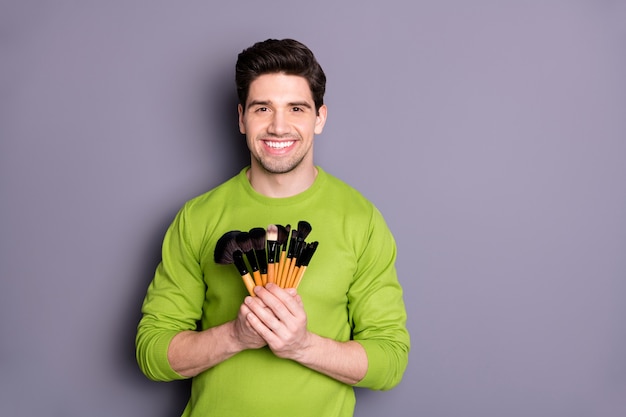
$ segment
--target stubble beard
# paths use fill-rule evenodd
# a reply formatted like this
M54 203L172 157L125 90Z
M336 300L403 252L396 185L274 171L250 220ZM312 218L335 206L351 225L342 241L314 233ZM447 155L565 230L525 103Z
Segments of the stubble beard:
M300 165L307 155L307 151L300 154L291 155L284 157L274 157L261 154L253 156L259 166L266 172L272 174L285 174L293 171ZM302 139L299 135L294 136L292 133L283 137L274 137L277 139L283 139L285 138L294 139L298 142L298 146L300 146ZM263 138L267 140L267 137Z
M304 154L295 159L291 159L284 161L273 161L268 158L262 158L254 157L260 167L266 172L272 174L285 174L291 172L297 168L302 162L304 158Z

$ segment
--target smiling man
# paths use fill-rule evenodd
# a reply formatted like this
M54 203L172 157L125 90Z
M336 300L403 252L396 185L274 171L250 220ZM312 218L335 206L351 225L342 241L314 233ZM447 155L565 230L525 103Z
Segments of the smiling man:
M251 155L251 167L248 175L256 191L275 197L286 197L297 193L309 187L313 182L317 173L313 160L313 149L314 135L321 133L326 120L327 110L325 105L316 106L307 80L300 76L281 73L262 74L250 84L247 101L238 106L240 132L246 136Z
M164 238L162 258L146 295L137 334L137 359L142 370L150 379L166 381L193 377L191 396L182 416L323 416L353 416L355 403L354 386L385 390L399 384L408 362L409 341L402 292L395 271L396 244L379 211L361 194L314 164L313 153L315 138L324 128L328 111L323 101L326 77L311 51L299 42L289 39L261 41L239 54L236 70L240 132L245 135L251 158L250 166L222 185L185 203ZM291 289L271 282L257 285L249 295L241 279L242 271L219 263L214 250L225 233L275 225L299 224L303 219L311 226L310 235L320 245L301 285Z

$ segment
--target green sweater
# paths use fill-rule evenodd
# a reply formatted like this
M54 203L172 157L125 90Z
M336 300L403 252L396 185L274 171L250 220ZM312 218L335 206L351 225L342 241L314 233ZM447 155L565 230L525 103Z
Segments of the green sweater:
M165 381L184 378L170 367L167 358L168 345L175 334L183 330L198 330L213 327L234 319L247 291L235 266L215 264L213 256L216 242L225 232L277 224L297 226L298 221L306 220L313 228L306 241L318 241L319 245L298 289L307 314L309 331L340 341L354 340L362 344L367 354L368 368L366 375L356 386L385 390L399 384L407 364L410 344L402 293L395 271L396 246L393 238L378 210L355 190L318 167L318 175L313 185L301 194L286 198L270 198L257 193L246 178L246 169L216 188L187 202L179 212L166 234L163 244L162 258L145 298L136 339L138 364L150 379ZM352 416L354 411L355 399L353 388L292 361L276 357L266 348L244 351L193 378L191 396L183 416L255 417L310 416Z

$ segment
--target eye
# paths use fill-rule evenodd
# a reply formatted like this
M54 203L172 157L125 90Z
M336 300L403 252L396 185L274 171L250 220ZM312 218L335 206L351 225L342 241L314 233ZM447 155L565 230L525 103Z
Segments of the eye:
M296 106L292 108L292 111L297 112L301 112L305 110L302 107Z
M259 107L254 111L259 112L267 112L268 110L268 108L266 107Z

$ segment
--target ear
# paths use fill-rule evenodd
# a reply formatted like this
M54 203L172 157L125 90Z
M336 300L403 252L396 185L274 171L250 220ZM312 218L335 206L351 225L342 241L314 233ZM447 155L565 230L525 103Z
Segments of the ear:
M244 113L243 108L241 104L238 104L238 115L239 127L240 133L245 134L245 127L243 119L244 117Z
M316 118L314 133L317 134L321 134L323 130L326 121L327 115L327 109L326 105L322 105L319 109Z

